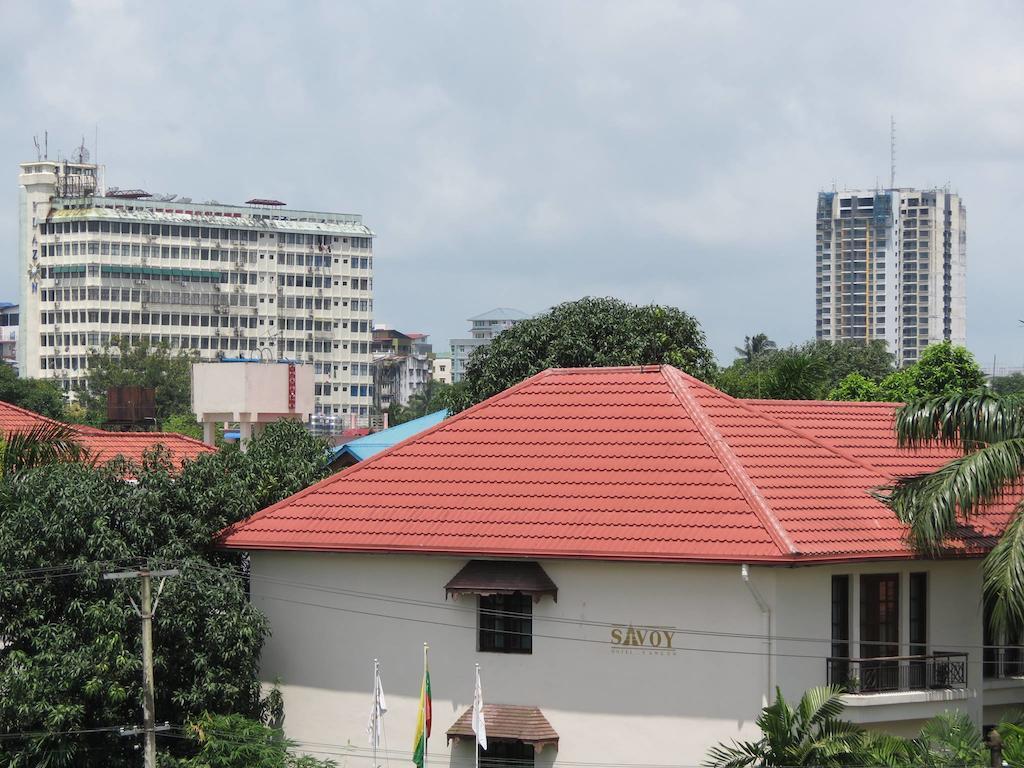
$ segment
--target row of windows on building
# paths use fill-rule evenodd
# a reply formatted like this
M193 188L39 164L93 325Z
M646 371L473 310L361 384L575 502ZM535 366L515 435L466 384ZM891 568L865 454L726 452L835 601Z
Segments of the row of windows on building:
M287 244L321 246L337 243L358 248L370 248L373 238L320 234L281 232L266 232L241 228L224 228L139 222L86 220L79 219L68 221L47 221L39 224L41 234L48 235L55 234L100 233L157 237L173 237L233 242L257 242L261 239L270 239Z
M278 352L285 351L303 354L324 355L340 350L348 351L353 354L366 354L366 345L358 342L338 342L315 340L241 338L224 335L220 337L210 336L145 335L141 338L149 338L156 342L163 340L174 349L217 350L255 350L261 347L274 346ZM76 346L98 347L111 343L112 339L121 335L116 333L69 333L39 334L42 347L67 347ZM324 374L338 373L338 364L325 363L322 370ZM136 334L130 334L135 344L140 337ZM341 370L348 371L347 364Z
M255 307L266 302L264 298L248 294L187 291L162 291L134 288L84 286L65 288L41 289L41 300L45 302L102 301L156 303L202 306L241 307ZM278 309L325 310L339 306L339 300L328 298L293 296L277 296ZM363 312L372 310L372 300L353 300L351 309ZM340 305L349 308L349 300L342 299ZM274 304L276 299L270 298L269 303Z
M311 268L328 268L334 265L348 265L355 269L372 269L372 257L333 258L330 254L283 252L272 254L233 251L183 246L164 246L110 242L75 241L58 243L43 243L37 251L42 258L90 255L136 258L255 264L259 261L273 264Z
M267 281L266 276L243 272L212 272L192 270L161 271L155 268L141 271L137 268L89 265L68 265L57 267L43 267L40 272L43 279L77 279L100 275L105 278L116 279L171 282L214 283L232 285L253 285L266 282L274 285L274 275ZM354 290L372 290L372 280L368 278L358 278L344 279L327 276L303 274L277 274L276 286L316 289L335 287L348 287Z

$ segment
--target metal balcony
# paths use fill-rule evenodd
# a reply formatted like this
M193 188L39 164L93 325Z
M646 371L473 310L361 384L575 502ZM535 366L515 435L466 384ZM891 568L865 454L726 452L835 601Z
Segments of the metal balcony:
M827 684L843 686L849 693L858 694L953 689L964 689L967 684L967 654L937 652L931 655L899 656L871 658L851 658L831 657L826 660Z

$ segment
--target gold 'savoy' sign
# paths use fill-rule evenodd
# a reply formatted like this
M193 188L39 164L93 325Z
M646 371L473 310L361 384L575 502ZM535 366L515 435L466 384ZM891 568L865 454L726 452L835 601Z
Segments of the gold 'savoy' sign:
M673 651L672 643L675 631L654 627L636 627L629 625L627 626L616 626L611 629L611 645L616 647L660 651Z

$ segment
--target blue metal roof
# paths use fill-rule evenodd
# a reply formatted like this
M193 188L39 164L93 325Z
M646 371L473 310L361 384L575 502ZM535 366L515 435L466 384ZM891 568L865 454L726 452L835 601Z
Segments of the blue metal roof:
M448 411L443 409L438 411L384 430L355 439L331 449L329 457L332 461L344 453L348 453L358 461L362 461L395 445L443 421L448 415Z

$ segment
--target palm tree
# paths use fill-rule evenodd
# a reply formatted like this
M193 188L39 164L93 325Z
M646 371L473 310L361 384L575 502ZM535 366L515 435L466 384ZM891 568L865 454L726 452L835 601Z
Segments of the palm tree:
M1019 490L1024 471L1024 401L983 391L932 398L902 406L895 419L899 445L912 448L931 445L955 446L961 454L934 472L907 477L879 490L877 494L909 528L911 541L919 550L936 555L962 524L969 524L983 507ZM1001 634L1012 628L1024 627L1024 500L1018 500L1002 536L985 559L983 567L985 600L992 606L992 628Z
M753 362L755 358L763 354L776 350L777 346L765 333L759 333L752 336L746 336L742 347L734 347L735 351L739 356L738 360L744 361L749 364Z
M0 478L11 478L22 472L42 465L62 462L91 461L90 452L78 441L78 432L71 426L55 422L40 423L25 432L12 432L0 438Z
M735 742L731 745L719 744L710 750L704 764L710 768L795 768L799 766L816 766L820 768L830 768L857 764L862 734L860 727L838 718L844 709L842 688L836 686L811 688L804 693L795 709L788 704L777 688L775 702L763 709L756 722L762 733L761 739L755 742Z

